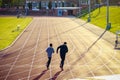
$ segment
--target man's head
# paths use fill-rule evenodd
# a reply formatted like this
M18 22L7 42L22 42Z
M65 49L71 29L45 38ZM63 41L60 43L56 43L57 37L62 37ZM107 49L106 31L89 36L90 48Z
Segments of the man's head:
M67 44L67 42L64 42L64 44Z
M52 43L50 43L50 47L52 47Z

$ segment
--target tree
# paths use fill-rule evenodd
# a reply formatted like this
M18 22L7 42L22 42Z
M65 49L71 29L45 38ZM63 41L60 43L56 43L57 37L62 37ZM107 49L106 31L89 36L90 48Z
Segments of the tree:
M96 0L96 3L99 4L101 3L101 0Z
M0 8L2 5L2 0L0 0Z
M28 5L29 9L32 9L32 2L29 2Z
M41 0L39 3L39 9L41 9Z
M52 8L52 3L53 2L49 1L48 6L49 10L50 9Z
M23 6L25 4L25 0L11 0L11 5L14 6Z

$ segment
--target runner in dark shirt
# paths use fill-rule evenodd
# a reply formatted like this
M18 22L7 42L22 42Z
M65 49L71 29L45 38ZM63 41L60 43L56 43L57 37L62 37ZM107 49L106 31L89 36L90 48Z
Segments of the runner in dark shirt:
M59 49L60 49L60 54L61 60L60 67L62 71L63 69L64 63L66 54L68 51L67 43L65 41L64 44L57 47L57 52L56 50L57 54Z

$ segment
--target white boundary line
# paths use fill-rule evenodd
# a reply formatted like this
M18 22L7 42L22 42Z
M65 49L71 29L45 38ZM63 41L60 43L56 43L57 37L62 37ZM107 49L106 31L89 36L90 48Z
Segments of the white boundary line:
M35 48L34 53L32 60L32 61L29 72L27 80L30 80L30 78L32 70L33 65L35 58L38 45L39 39L40 41L40 37L41 33L40 35L41 31L41 28L43 27L40 27L40 31L39 31L37 40Z
M48 24L48 18L46 16L46 25L48 26L46 26L48 30L47 29L48 33L48 45L49 47L50 39L50 33L49 26L52 26ZM50 66L50 78L52 78L52 72L51 63Z
M12 56L12 57L6 59L5 57L5 59L1 59L1 61L8 61L8 60L16 58L16 56ZM28 52L32 50L34 48L27 50L24 54L20 54L23 55L27 55L25 53L26 53L30 54ZM1 65L0 64L0 66L1 66Z
M68 53L71 54L72 54L73 51L74 53L75 47L71 39L69 38L71 37L66 36L68 40L72 43L73 48L72 48L71 52ZM70 69L68 58L66 57L67 64L69 68L70 73L72 77L73 79L74 77L71 67ZM62 29L63 29L63 28L62 27ZM70 44L70 43L69 42L69 44Z
M103 64L112 74L114 74L112 70L104 63L102 62L104 61L100 58L99 58ZM104 57L104 56L103 55L103 57Z
M21 54L26 44L33 32L35 27L34 26L31 32L27 38L25 42L22 47L22 48L19 53L14 62L13 63L13 64L7 74L5 78L5 80L7 80L8 77L14 66Z
M95 77L95 75L92 70L90 69L90 66L87 64L87 62L83 56L83 61L84 61L85 65L88 68L89 72L92 74L93 77ZM79 52L79 54L82 57L82 55L80 54L81 52L78 51ZM76 48L80 49L76 45ZM76 38L76 35L74 37ZM84 43L82 43L86 47L84 44ZM79 41L80 42L80 41ZM82 42L82 41L81 42ZM81 44L81 43L80 43Z
M43 60L43 59L47 57L44 57L41 59L34 62L39 62ZM4 71L0 71L0 72L9 71L7 70L2 70ZM40 53L42 53L46 52L44 51L42 52ZM6 64L9 66L11 64ZM24 65L28 65L30 64L26 64ZM12 62L11 65L12 67ZM16 69L15 67L14 69ZM3 64L3 66L4 66L4 65Z
M113 74L114 74L112 70L105 64L103 63L106 68Z

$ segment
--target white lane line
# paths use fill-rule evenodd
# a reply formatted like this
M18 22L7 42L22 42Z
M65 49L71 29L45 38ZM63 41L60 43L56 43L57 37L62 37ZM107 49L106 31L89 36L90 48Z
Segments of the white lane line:
M83 60L85 64L85 65L88 69L90 73L91 73L94 78L95 76L95 75L92 70L91 71L89 64L88 66L87 62L83 56ZM82 58L82 55L80 53L82 52L78 51L78 53ZM81 43L79 42L83 42L82 41L78 41L81 45ZM74 37L77 38L76 34ZM82 43L82 44L86 47L84 44L85 43ZM79 49L77 46L75 47ZM70 35L71 35L71 34L70 33Z
M21 49L21 48L21 47L14 50L10 51L12 52L7 52L4 54L3 54L1 58L5 56L6 55L8 55L17 51Z
M103 61L99 56L99 58L103 65L101 66L99 66L99 67L98 70L99 68L105 66L108 70L110 72L113 74L115 73L107 66L108 63L112 61L115 56L115 53L114 55L110 55L112 56L111 59L107 60L107 62L105 64ZM100 49L99 51L101 51L98 53L102 54L104 52L100 52L102 51L102 47L100 46L99 45ZM103 57L105 58L104 55ZM96 68L96 70L97 70L97 69Z
M6 61L6 62L10 60L11 59L13 59L17 57L15 56L5 59L7 58L4 59L6 60L2 59L1 62L4 61L2 62ZM27 53L30 51L34 49L32 48L28 50L24 53L20 55L22 56L23 54L25 56L27 54L25 53L30 54L30 53ZM30 55L29 57L31 57ZM12 61L11 63L13 63ZM8 64L10 64L9 62ZM27 58L25 58L25 59L26 59ZM23 59L22 58L22 60L23 60ZM5 65L6 65L6 64L5 63ZM0 66L1 66L1 65L0 64Z
M46 58L46 56L40 59L41 59L34 62L40 62L40 61L43 61ZM3 70L3 71L0 71L0 72L8 71L8 70ZM45 51L42 52L40 53L45 53ZM30 64L25 64L25 65L30 65ZM14 69L17 69L18 67L16 67ZM10 66L10 64L8 64L8 66ZM12 64L11 65L12 65ZM7 65L6 66L7 66Z
M95 76L92 70L91 71L89 66L90 65L88 65L86 60L83 58L86 68L87 66L89 70L93 77L94 76ZM82 58L81 54L80 55ZM71 37L71 34L70 35ZM83 43L82 42L82 44L83 44ZM79 53L80 53L80 52L79 51Z
M21 71L22 72L14 73L9 75L9 76L13 76L13 75L19 75L20 73L24 73L25 71L29 71L29 70ZM28 67L31 66L31 64L24 64L24 66L22 65L22 66L24 68L24 67ZM45 58L43 58L37 61L37 62L44 61L45 60ZM21 66L17 66L15 69L20 68ZM40 65L40 68L43 67L44 65L42 66L42 65ZM38 67L35 68L33 69L37 69L39 66L37 65L36 66L38 66ZM0 78L5 77L5 76L0 77ZM8 70L6 70L7 72Z
M12 65L6 76L4 80L8 80L7 79L14 66L22 53L23 50L25 46L33 32L35 27L34 26L31 32L28 36L25 42L22 47L22 48L18 54L18 55Z
M120 59L119 61L117 57L114 57L114 60L119 63L120 63ZM117 53L115 49L114 53L117 54Z
M113 74L115 73L106 65L106 63L104 63L102 59L100 59L105 67ZM112 58L113 58L113 55ZM107 63L109 63L107 62ZM104 57L104 56L103 56Z
M32 75L29 77L37 76L41 74L39 73L37 73ZM19 80L24 80L28 78L26 77L24 77ZM42 67L38 67L37 69L43 68L45 66L43 65ZM55 70L57 69L53 66L52 65L54 71ZM44 80L49 80L50 78L46 79ZM26 71L28 71L27 69ZM36 68L35 67L35 69L36 69ZM33 70L34 70L34 69L33 68Z
M73 48L71 52L68 54L72 54L75 50L76 49L75 46L72 41L69 35L69 38L67 35L67 37L72 44ZM71 67L68 65L70 64L67 58L67 65L69 66L69 70L71 70L70 72L72 76L73 80L75 78L73 74ZM69 44L70 44L70 43L69 42Z
M104 63L102 59L100 57L99 59L108 70L110 73L111 71L112 76L114 73L107 65L109 62ZM114 54L111 59L112 60L108 59L111 61L112 61L115 55L116 54ZM102 57L106 58L103 56L102 56Z
M84 66L87 66L89 70L89 72L85 74L91 73L94 78L95 76L92 70L90 70L88 63L84 60L84 62L85 63ZM83 58L84 59L84 58ZM84 73L83 73L84 74Z
M107 65L106 66L111 73L113 73L113 71L109 69L109 67ZM119 60L115 59L115 56L114 59L119 63ZM112 54L111 56L113 56ZM113 61L111 60L111 61ZM108 63L108 62L107 62ZM106 64L106 63L105 63Z
M34 49L34 46L32 49L28 50L26 50L28 51L22 54L21 53L21 57L23 54L24 56L29 54L31 53L27 53L30 51ZM21 59L25 61L26 60L31 57L33 56L31 55L27 56L28 57ZM13 59L16 57L10 57L12 58L8 58L8 60L1 60L2 61L8 61L10 59L14 58ZM13 63L12 61L11 63L3 64L5 65L0 65L1 66L7 65ZM40 53L37 53L38 56L41 52ZM43 51L46 51L44 50L42 51L43 54ZM19 60L18 62L20 62Z
M103 64L103 66L104 66L104 65Z
M29 72L27 80L30 80L30 78L32 70L33 65L35 58L37 50L38 45L40 38L41 28L43 27L40 27L40 31L39 31L37 40L34 53L32 60L32 61Z
M49 47L50 39L50 32L49 27L52 25L48 24L48 18L46 16L46 25L48 32L48 45ZM50 78L52 78L52 72L51 63L50 66ZM52 24L52 23L51 22L51 24Z
M9 75L10 76L15 76L23 73L24 75L24 73L29 71L30 70L25 70L23 71ZM43 65L38 66L40 67L34 68L33 69L33 70L43 68L45 66ZM27 79L29 77L24 77L19 80L21 80L26 78ZM6 76L4 76L0 77L0 78L4 78ZM28 67L30 66L29 64ZM30 76L31 77L34 75ZM39 72L38 74L40 74Z
M108 66L103 63L102 58L101 60L102 62L105 67L112 73L113 73L109 68ZM96 56L96 55L95 54L95 56Z
M69 51L69 54L72 54L75 50L75 46L69 36L68 35L66 36L71 43L72 43L73 48L70 53ZM71 68L70 67L69 62L67 56L66 58L67 64L69 68L70 73L73 79L74 79L74 76ZM69 44L70 44L70 43L69 42Z
M109 60L107 61L109 62L104 63L100 57L100 59L103 65L100 66L95 69L94 71L96 71L100 69L105 66L111 73L113 73L111 69L110 71L110 68L106 65L113 60L114 56ZM103 50L101 48L99 53L103 54L102 53L104 52L100 52ZM114 53L114 55L115 55L115 54ZM98 57L98 59L99 59L99 58ZM88 71L88 73L89 73L89 72ZM86 74L87 74L87 73L86 72Z
M97 57L96 56L96 58L97 58Z

